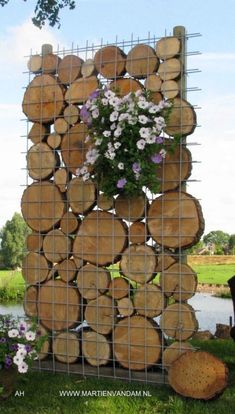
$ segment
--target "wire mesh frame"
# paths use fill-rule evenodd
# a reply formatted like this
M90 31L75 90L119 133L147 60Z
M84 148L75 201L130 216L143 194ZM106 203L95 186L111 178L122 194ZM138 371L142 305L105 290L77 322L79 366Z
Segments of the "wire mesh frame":
M65 349L71 346L72 341L76 342L78 337L81 347L81 332L86 332L86 323L80 324L76 323L77 327L70 327L69 323L69 311L68 306L73 305L69 303L69 288L76 289L70 285L66 284L66 291L65 302L60 300L59 305L64 305L66 309L67 327L64 331L75 333L76 337L65 340L62 353L57 352L57 359L67 359L67 362L62 363L56 360L54 351L49 347L50 360L39 360L36 365L39 370L51 370L55 372L79 373L85 376L109 377L147 382L161 383L166 382L166 372L160 359L150 367L147 365L140 371L136 371L129 368L122 368L115 357L115 348L109 333L105 337L110 344L111 352L107 366L92 366L88 364L83 352L80 351L80 356L70 354L71 357L79 362L71 364L67 358ZM181 42L181 53L180 57L182 64L179 78L180 90L180 96L185 99L188 90L193 91L198 88L187 88L185 80L188 73L196 73L198 69L187 69L186 64L187 56L194 55L199 52L187 52L185 45L187 39L198 36L200 34L188 34L176 27L173 34L179 38ZM93 58L97 50L107 45L101 40L100 45L89 45L87 41L86 47L73 47L69 50L61 50L58 48L55 55L63 57L68 54L77 55L84 58L85 62L88 58ZM37 276L35 276L36 285L39 289L38 294L39 301L37 305L40 314L40 307L47 305L51 306L51 312L54 316L52 323L52 327L50 337L54 339L59 330L54 328L57 321L55 316L58 304L54 289L52 289L52 300L40 302L40 292L45 280L36 281ZM114 45L121 47L125 54L136 45L144 43L155 48L156 41L161 38L149 36L145 39L134 39L132 35L131 41L125 41L119 42L117 37ZM179 199L181 190L185 190L185 180L180 181L182 177L181 172L183 161L182 153L185 142L181 141L179 163L180 173L178 191ZM180 213L175 218L178 223L178 233L174 237L180 239L182 220L191 218L189 216L185 217ZM184 263L184 251L180 247L178 251L170 252L178 257L180 263ZM56 233L52 233L52 249L46 252L55 257ZM111 266L111 272L112 276L119 276L119 270L115 266L116 259L113 259ZM144 226L146 239L148 231L146 220L144 219L147 215L147 205L146 202L142 221ZM89 301L81 295L81 313L83 314L86 307ZM160 333L160 348L165 348L166 341L163 329ZM130 318L126 320L128 329L127 340L129 345L131 341ZM150 246L156 250L155 241L151 238L146 242L146 246ZM181 304L181 279L184 273L181 269L180 274L179 290L178 292L180 297L179 301ZM128 298L132 300L132 291L137 285L132 282L133 286L128 290ZM148 192L147 197L150 204L157 196ZM103 85L107 84L107 79L98 74L99 81ZM112 300L111 311L114 312L118 306L116 302ZM144 346L144 361L147 361L148 346ZM184 349L184 344L180 336L179 341L179 347L180 351ZM59 252L68 256L72 255L74 251L68 251L65 247L65 252ZM82 285L85 284L82 267L76 270L82 274ZM148 306L148 297L145 289L145 311ZM98 341L95 342L97 356L100 351ZM131 346L129 346L127 360L131 360ZM86 254L85 246L82 246L81 258ZM144 258L144 264L147 268L148 257L145 253ZM97 302L94 306L96 314L100 313ZM180 309L179 314L179 323L181 323L181 318L184 311ZM38 239L42 235L45 239L47 232L38 233ZM82 221L87 214L76 213L76 216L80 215ZM57 230L59 224L54 223L51 230ZM69 281L69 269L67 260L67 268L65 272ZM27 174L26 187L30 185L31 181ZM32 74L29 70L28 75L28 82L30 83ZM114 237L111 238L112 250L114 252ZM35 271L38 275L44 268L40 267ZM26 155L29 149L29 140L27 139ZM165 256L163 253L162 268L162 272L164 269L164 260ZM145 333L144 337L148 338L148 329L145 328ZM27 138L29 134L29 123L27 120ZM82 188L83 196L83 201L86 201L85 197L84 188ZM165 299L165 293L163 288L162 292L163 302ZM54 276L57 275L58 269L53 269ZM123 220L128 226L132 221ZM131 214L129 203L127 216ZM62 161L60 166L66 168L66 165ZM92 236L98 238L97 230ZM100 293L96 284L97 297ZM162 224L164 224L164 217L161 215ZM28 265L28 271L35 270L34 266L32 270ZM58 151L55 147L52 152L57 153ZM41 170L48 167L40 165ZM94 270L97 279L98 275L98 271ZM189 145L198 145L195 141ZM98 260L99 253L97 249L96 254ZM24 305L27 309L27 298ZM29 205L31 201L27 200L25 202ZM39 208L42 200L38 200ZM103 324L96 321L97 326ZM98 229L98 220L96 223L96 229ZM115 212L113 208L108 211ZM42 254L41 247L38 251ZM34 306L35 299L31 302ZM127 280L125 273L123 278ZM30 217L36 220L37 217ZM114 219L111 224L114 226ZM56 73L58 68L54 68ZM54 167L53 172L58 167ZM74 238L74 234L69 236ZM139 361L134 361L137 365ZM47 150L50 154L51 149ZM164 239L164 233L161 238ZM118 293L117 287L115 292ZM31 52L30 58L33 56ZM44 317L44 325L46 320ZM112 325L115 325L113 320ZM128 77L128 73L125 77ZM85 319L81 318L81 321ZM143 350L140 344L142 352Z

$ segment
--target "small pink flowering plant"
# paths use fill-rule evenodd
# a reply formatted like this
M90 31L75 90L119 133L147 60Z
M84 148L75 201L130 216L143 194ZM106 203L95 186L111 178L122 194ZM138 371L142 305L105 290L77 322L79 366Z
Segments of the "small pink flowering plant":
M107 88L93 92L81 109L80 114L82 121L89 127L86 142L90 144L86 153L86 159L82 167L77 169L77 175L85 181L92 179L106 196L111 196L121 193L128 196L134 196L142 193L142 188L146 187L156 194L159 189L159 182L156 175L157 167L163 161L170 146L166 144L161 134L166 124L171 104L163 100L156 104L151 101L151 94L147 91L140 90L134 93L130 93L124 97L120 97L110 89ZM172 149L176 140L172 139Z
M32 321L31 323L22 320L13 318L12 315L0 315L0 369L8 369L13 366L16 366L19 373L26 373L33 360L36 359L42 345L46 338L46 335L42 336L38 330L36 322Z

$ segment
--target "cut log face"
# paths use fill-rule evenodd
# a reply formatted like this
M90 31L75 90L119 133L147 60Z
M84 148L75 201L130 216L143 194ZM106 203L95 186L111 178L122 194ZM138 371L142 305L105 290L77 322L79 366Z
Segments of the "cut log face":
M86 78L97 74L96 67L95 69L95 64L93 59L88 59L84 62L83 62L81 70L82 76Z
M115 201L115 210L117 215L122 218L128 221L134 222L142 219L145 217L147 206L147 201L145 196L141 195L137 197L132 197L130 198L120 195L119 194Z
M79 109L78 107L72 104L70 105L68 105L64 110L64 118L66 122L70 125L75 125L79 120L79 113L80 115Z
M161 93L159 92L152 92L151 95L151 100L154 104L158 105L160 101L164 100L163 99L163 97Z
M161 328L166 335L179 341L183 341L187 340L197 331L198 327L198 323L193 309L190 305L183 303L175 303L168 306L163 312L161 316L160 325Z
M110 210L114 208L114 198L112 197L108 197L103 194L99 194L97 200L97 205L101 210L105 210L106 211Z
M164 252L158 255L158 263L155 270L157 272L162 272L167 269L176 262L176 260L171 254L164 251Z
M76 362L80 354L80 346L78 338L76 334L71 332L62 332L58 334L57 334L53 340L52 345L52 349L55 356L58 361L69 364L74 363Z
M75 214L84 214L92 209L96 202L96 188L93 182L88 180L84 182L81 178L75 177L68 183L67 197L69 204L72 210Z
M59 159L58 154L54 151L45 143L39 143L32 146L29 150L27 154L27 164L28 172L29 176L35 180L41 180L49 178L53 175L55 169L58 165Z
M79 123L70 128L68 132L64 135L61 146L61 152L62 158L69 171L75 175L77 169L82 167L86 159L86 154L90 145L90 144L85 142L85 139L88 133L88 130L85 124Z
M49 280L39 288L38 301L38 314L42 324L49 330L60 330L67 329L79 323L80 321L80 295L77 289L59 280Z
M102 295L96 299L89 301L86 307L85 312L85 319L88 324L94 331L104 335L108 334L113 330L114 324L116 320L117 310L112 299L108 296Z
M49 127L46 125L39 123L34 123L31 128L29 132L28 137L34 144L37 144L45 140L47 136L50 132L49 131Z
M108 290L111 279L110 274L108 270L100 267L97 267L91 264L87 264L80 269L77 276L77 286L82 297L86 299L91 300L96 298L104 293Z
M70 211L69 211L65 213L60 222L60 225L61 231L67 235L74 234L76 231L80 223L80 219L74 213Z
M36 74L40 72L42 68L42 59L41 55L36 54L31 56L27 63L28 70Z
M194 351L194 347L188 342L174 342L164 350L162 358L162 361L164 368L168 370L172 364L177 359L184 353L190 351Z
M127 280L122 277L117 277L113 279L112 280L109 285L109 293L112 297L112 298L117 300L122 298L128 296L130 292L130 286Z
M70 104L74 104L76 103L81 104L85 102L88 99L92 92L94 92L99 86L98 79L94 76L87 78L80 78L74 81L69 87L65 95L65 100Z
M152 318L157 316L161 314L164 309L166 305L166 302L163 291L157 286L152 284L146 284L139 287L136 291L134 295L133 303L135 308L139 315L141 315Z
M199 241L204 229L204 222L200 205L198 201L193 197L185 192L170 191L155 199L149 208L148 217L148 225L149 231L154 240L159 244L169 248L185 248L193 245Z
M178 134L184 136L189 135L193 133L196 127L197 122L196 119L196 114L194 108L186 101L179 98L175 98L167 121L167 126L163 129L168 135L172 136Z
M118 300L117 301L117 306L119 314L121 317L125 317L132 316L134 312L134 308L132 300L128 297L125 297Z
M48 53L42 57L42 72L45 74L55 74L57 71L61 58L58 56L52 53Z
M150 74L156 72L159 65L159 61L153 48L147 45L143 44L138 44L131 49L128 54L126 64L126 69L130 76L137 78L144 78Z
M112 79L122 75L125 73L126 56L123 51L119 48L115 46L107 46L102 48L97 51L94 58L95 66L96 70L104 77L108 79Z
M185 264L181 263L175 263L166 270L161 273L160 278L160 284L164 293L168 297L172 296L177 301L185 301L191 298L195 294L197 286L197 276L191 267Z
M59 189L62 193L66 192L67 188L67 184L69 180L71 175L67 170L66 168L59 168L61 169L56 170L54 174L54 182Z
M46 257L49 261L53 263L57 263L60 262L68 257L71 253L72 244L71 243L71 239L64 234L61 230L57 229L49 231L44 238L43 243L43 250Z
M118 96L122 97L130 93L131 92L135 92L143 89L143 85L138 81L134 79L130 78L120 78L110 83L110 89L115 92Z
M74 263L73 259L66 259L59 263L58 264L58 273L61 279L66 282L69 282L74 280L76 276L77 270L75 262Z
M26 282L33 285L45 281L49 272L49 264L45 257L43 255L33 252L29 252L24 258L22 264L22 274Z
M146 79L144 85L146 87L144 88L153 92L160 92L161 90L162 81L159 75L155 74L150 74Z
M60 115L62 111L64 106L64 102L63 91L61 87L53 76L44 74L35 77L30 83L26 89L23 100L23 111L30 121L44 123L51 123Z
M145 243L148 239L149 237L147 233L148 231L146 224L143 222L133 222L129 228L129 239L130 243L136 244L140 244Z
M102 266L117 262L126 245L127 239L127 232L124 223L111 213L103 211L91 211L83 220L79 228L73 247L73 252L74 256L86 260L95 265Z
M61 139L62 139L61 135L60 135L55 132L51 134L47 137L47 144L48 144L50 148L55 149L59 148L61 143Z
M180 356L170 367L168 375L168 380L171 387L178 393L183 396L198 399L208 400L213 398L222 393L227 386L228 382L228 370L225 364L219 359L205 351L197 351L195 352L187 352Z
M82 352L88 363L93 366L99 366L106 365L109 361L111 357L111 345L105 336L99 333L92 331L84 331L82 335Z
M37 356L39 360L44 360L48 356L50 349L50 342L49 338L44 341L42 346L40 350L41 351L37 353ZM37 335L38 337L42 336L49 335L48 331L41 325L39 324L37 331Z
M115 358L123 367L133 370L143 370L151 366L159 361L161 354L161 340L159 332L153 321L141 316L133 316L122 319L116 326L113 333L113 342Z
M24 294L23 306L25 314L29 317L36 317L38 313L37 305L38 289L37 287L32 285L27 287Z
M157 171L157 177L160 183L160 192L164 192L169 190L173 190L179 187L181 183L185 181L190 177L192 169L192 161L191 152L184 146L178 145L174 150L172 154L169 150L164 158L162 163L158 165Z
M27 250L31 252L35 252L39 253L41 251L43 242L43 237L40 233L34 232L33 232L27 236L26 241L26 246Z
M126 249L122 255L120 263L120 267L121 271L125 276L133 281L143 284L149 281L153 278L157 262L157 258L156 255L151 247L147 245L132 245Z
M58 271L59 263L56 263L56 265L55 263L49 272L46 280L48 281L48 280L57 278L58 276Z
M172 99L176 98L179 93L179 83L173 80L166 80L166 81L162 83L161 87L161 91L163 95L166 99Z
M173 58L171 59L166 60L162 62L161 61L158 71L159 75L163 81L165 81L175 79L179 77L181 73L181 65L180 60L176 59L177 58Z
M69 126L65 119L61 117L62 118L57 118L54 123L54 127L55 131L57 134L61 134L62 135L66 133L69 127Z
M158 58L164 60L172 58L179 54L180 50L180 41L177 37L169 36L170 37L165 37L160 39L157 43L156 46L156 51Z
M75 55L67 55L60 61L58 69L58 76L60 80L63 84L68 85L72 83L74 81L81 76L81 68L83 63L82 59Z

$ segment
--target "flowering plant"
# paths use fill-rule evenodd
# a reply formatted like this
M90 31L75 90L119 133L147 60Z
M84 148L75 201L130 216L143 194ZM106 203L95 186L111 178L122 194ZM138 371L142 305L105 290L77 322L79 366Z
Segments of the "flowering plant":
M95 90L81 109L80 114L82 120L89 127L86 142L90 144L86 153L86 159L82 167L77 169L77 174L85 181L91 179L96 182L105 195L110 196L120 193L131 196L140 194L144 186L156 194L159 189L159 182L156 175L157 167L166 156L166 144L160 135L166 123L171 104L163 100L156 104L151 101L151 94L147 91L139 91L130 93L122 98L106 87L104 90ZM170 150L168 142L167 150Z
M29 323L18 319L14 319L11 315L0 315L0 370L4 368L8 369L13 366L16 366L19 373L27 373L30 364L37 358L37 354L40 350L42 345L46 338L46 335L42 336L40 334L37 330L36 322Z

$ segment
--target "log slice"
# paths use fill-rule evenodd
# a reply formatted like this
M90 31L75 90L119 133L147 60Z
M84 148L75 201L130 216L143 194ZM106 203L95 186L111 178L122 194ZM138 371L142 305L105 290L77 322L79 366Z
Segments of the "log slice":
M54 151L45 143L39 143L32 146L29 150L26 157L27 161L27 165L28 171L29 176L35 180L41 180L50 178L53 175L54 171L59 164L59 158L58 154Z
M180 357L183 353L190 351L194 351L196 349L188 342L181 342L175 341L177 342L174 342L164 350L162 357L162 361L164 368L168 370L174 361Z
M94 61L96 70L104 77L110 79L115 78L124 74L125 72L126 55L124 53L119 47L115 46L107 46L102 48L97 51L94 57Z
M80 354L80 347L78 338L76 334L72 332L62 332L57 334L53 340L52 345L52 347L53 353L58 361L69 364L74 363L76 362Z
M62 158L69 171L75 175L77 169L82 167L86 159L86 153L91 145L85 142L86 137L88 133L88 130L85 124L79 123L70 128L63 138L61 146L61 152Z
M169 114L167 121L167 126L163 129L168 135L173 136L178 134L184 136L189 135L193 133L196 127L197 122L196 118L196 114L194 109L190 103L185 100L176 97L173 101L173 105Z
M49 272L49 264L46 258L41 254L39 254L35 252L29 252L24 258L22 264L22 274L26 282L33 285L37 283L40 283L46 280Z
M89 263L84 266L80 268L77 277L77 286L81 296L87 299L91 300L96 298L104 293L108 290L111 278L109 271L105 268L97 267Z
M198 329L198 323L193 308L189 305L185 303L175 303L168 306L163 312L161 316L160 322L160 326L164 333L168 336L177 340L182 341L188 340Z
M164 60L172 58L179 54L180 50L180 40L176 37L171 36L162 38L157 42L156 47L156 52L159 59Z
M71 243L71 239L67 236L60 230L59 229L55 229L48 232L44 238L43 243L43 250L46 257L49 261L53 263L57 263L60 262L68 257L71 253L72 244Z
M38 313L37 304L38 293L38 289L36 286L32 285L31 285L27 287L24 293L23 306L26 316L31 317L36 317Z
M41 251L43 242L43 235L39 233L35 232L31 232L33 233L28 234L26 240L26 247L28 251L36 252L38 253Z
M141 315L152 318L160 315L166 306L166 302L163 291L157 286L153 284L146 284L137 288L134 295L133 303L135 308L139 315Z
M78 214L84 214L91 210L94 206L96 202L97 197L96 196L96 188L93 182L88 180L84 182L81 178L75 177L68 183L67 196L68 201L73 213Z
M197 286L197 275L190 266L182 263L176 263L172 265L166 270L160 274L160 284L166 297L174 296L172 297L177 301L185 301L191 298L195 294Z
M110 83L110 89L115 92L118 96L122 97L130 93L131 92L135 92L143 89L143 85L138 81L136 79L128 78L120 78Z
M168 59L160 63L158 71L158 73L161 79L164 81L175 79L179 77L181 73L181 65L180 60L175 58L170 58L172 59Z
M154 251L150 246L146 245L135 245L133 244L126 249L122 255L120 263L120 269L123 274L124 275L131 280L142 284L146 283L151 280L154 276L154 274L157 262L157 257Z
M104 335L109 334L112 330L114 326L116 320L117 310L114 305L114 301L108 296L102 295L95 299L90 301L87 305L85 311L85 319L88 324L94 331Z
M69 258L71 259L66 259L59 263L58 264L57 268L58 274L63 281L68 282L72 281L75 279L77 271L77 268L75 263L73 259Z
M145 216L148 205L145 195L143 194L137 197L131 197L131 198L123 196L124 195L119 194L115 201L115 210L117 215L123 219L133 222L140 220L142 220Z
M67 211L63 216L60 222L60 225L61 231L67 235L74 234L76 231L80 223L80 219L74 213L70 211Z
M65 94L65 99L68 104L76 104L74 103L80 104L84 103L89 97L93 91L94 92L99 86L98 79L94 76L92 76L88 78L80 78L74 81L69 87L66 93Z
M153 73L156 72L159 65L159 61L153 48L147 45L143 44L138 44L132 48L129 52L127 56L126 65L126 69L129 75L138 78L144 78Z
M74 81L81 76L81 68L83 63L82 59L75 55L66 55L60 62L58 68L58 76L62 84L69 85Z
M95 366L99 366L106 365L109 361L111 357L111 345L107 338L103 335L99 333L92 331L84 331L82 335L82 352L85 358L90 365Z

